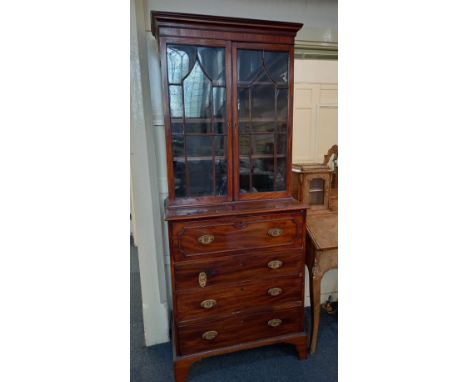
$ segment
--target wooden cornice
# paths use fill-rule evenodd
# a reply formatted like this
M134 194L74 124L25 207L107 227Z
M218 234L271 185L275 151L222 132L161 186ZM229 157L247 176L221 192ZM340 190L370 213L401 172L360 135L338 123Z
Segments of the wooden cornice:
M208 30L214 32L253 33L266 35L271 34L286 36L294 38L298 30L302 27L302 23L280 22L275 21L238 18L219 16L167 12L151 11L151 31L156 38L157 34L161 36L176 36L180 35L175 29Z

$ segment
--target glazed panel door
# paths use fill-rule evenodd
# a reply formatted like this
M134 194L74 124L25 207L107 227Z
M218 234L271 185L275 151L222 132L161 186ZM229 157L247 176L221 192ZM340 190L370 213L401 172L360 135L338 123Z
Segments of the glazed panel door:
M161 40L161 46L163 50L162 69L165 74L165 90L167 95L166 132L166 140L171 143L167 148L167 158L172 172L169 176L169 198L181 204L187 204L195 202L219 202L232 199L231 133L230 80L230 43L226 41L170 38Z
M285 197L290 195L290 181L291 165L290 161L291 143L292 109L292 65L292 47L279 45L255 44L240 44L233 44L233 96L234 102L233 115L236 132L234 140L234 194L236 199L256 199Z

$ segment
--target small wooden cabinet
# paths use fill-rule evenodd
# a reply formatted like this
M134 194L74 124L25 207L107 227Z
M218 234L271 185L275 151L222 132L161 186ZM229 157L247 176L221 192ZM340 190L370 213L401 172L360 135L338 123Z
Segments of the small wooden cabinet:
M282 342L295 345L301 358L306 358L307 337L304 331L304 316L305 214L306 207L292 198L291 191L291 168L294 37L302 24L159 12L151 12L152 32L159 40L163 89L169 194L166 203L166 217L169 227L172 288L174 364L176 382L185 380L192 363L209 356Z
M306 164L293 164L293 195L299 200L308 205L308 213L312 213L317 211L328 210L329 206L329 197L331 186L331 170L327 165L319 164Z

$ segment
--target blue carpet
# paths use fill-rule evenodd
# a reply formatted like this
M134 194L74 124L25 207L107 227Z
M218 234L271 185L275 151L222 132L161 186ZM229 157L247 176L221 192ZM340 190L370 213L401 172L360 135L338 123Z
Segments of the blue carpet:
M190 370L187 382L236 382L240 381L271 382L298 382L302 381L325 382L333 382L338 380L338 317L329 315L322 312L319 331L317 354L311 355L304 361L299 361L294 347L289 345L275 345L209 358L194 364ZM142 317L140 284L137 255L137 250L131 245L131 261L130 265L131 275L131 345L130 343L131 382L173 382L172 355L172 344L168 343L148 347L144 346L143 324ZM305 313L308 330L310 330L310 309L306 308Z

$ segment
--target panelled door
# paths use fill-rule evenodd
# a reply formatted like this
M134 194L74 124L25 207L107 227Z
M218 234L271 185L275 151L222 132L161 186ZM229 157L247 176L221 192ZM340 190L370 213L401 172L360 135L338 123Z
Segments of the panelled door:
M167 148L167 159L172 162L172 166L168 166L172 172L168 177L170 181L169 188L170 197L181 200L183 204L204 201L219 201L232 200L232 170L231 149L232 145L231 118L231 74L230 70L231 52L229 41L213 40L162 38L162 73L166 73L165 90L169 97L169 102L165 105L169 109L166 115L166 142L172 142Z
M292 105L292 90L293 81L291 68L293 64L293 55L291 46L241 43L233 43L233 98L234 102L233 113L234 126L237 130L234 142L234 195L236 199L256 199L285 197L289 195L291 166L288 160L291 147Z

